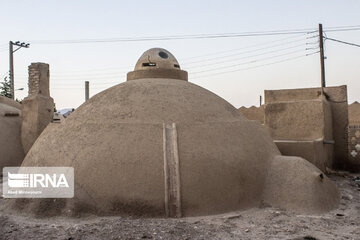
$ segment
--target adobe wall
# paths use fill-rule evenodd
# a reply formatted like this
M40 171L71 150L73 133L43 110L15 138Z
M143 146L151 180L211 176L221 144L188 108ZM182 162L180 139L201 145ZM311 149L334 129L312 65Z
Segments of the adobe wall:
M245 107L241 107L238 109L247 119L252 120L256 120L260 122L262 124L264 124L264 105L263 105L259 107L252 106L248 108Z
M265 125L267 126L274 141L283 155L292 156L299 156L309 161L323 171L325 171L326 167L331 168L333 163L333 146L328 144L324 145L324 141L333 141L332 128L332 124L331 105L324 99L318 98L320 99L311 100L280 102L274 102L265 105Z
M333 144L324 144L322 138L317 140L307 141L290 141L274 140L274 141L281 153L285 156L300 156L313 164L321 170L321 171L326 172L326 168L330 168L333 163Z
M267 103L265 109L265 124L268 128L274 140L312 140L322 138L329 140L333 140L332 131L332 127L331 106L325 99L316 99L314 100L279 102ZM305 118L301 116L307 116Z
M21 110L22 110L22 105L19 103L11 99L4 96L0 96L0 103L5 104L18 109Z
M342 86L330 87L324 88L324 92L327 97L326 98L329 103L331 107L332 117L332 125L333 137L335 141L334 148L334 159L333 168L344 169L349 168L348 163L347 139L348 115L347 90L346 84ZM307 88L305 89L297 89L275 90L265 90L265 103L283 102L290 101L297 101L318 99L321 95L321 88Z
M21 110L15 107L12 107L12 105L16 105L15 102L11 99L8 101L13 103L9 104L3 103L7 101L5 98L4 101L0 101L0 163L0 170L4 167L15 166L20 166L24 158L24 154L20 139L21 131ZM0 175L2 175L2 171L1 171Z
M29 88L28 97L25 98L22 103L23 107L22 114L23 115L21 133L21 140L24 150L25 154L27 153L35 141L48 124L52 121L53 117L54 105L54 100L50 97L49 88L49 65L44 63L32 63L29 67L29 82L28 84Z
M348 106L349 121L349 125L360 125L360 103L359 103L356 101Z

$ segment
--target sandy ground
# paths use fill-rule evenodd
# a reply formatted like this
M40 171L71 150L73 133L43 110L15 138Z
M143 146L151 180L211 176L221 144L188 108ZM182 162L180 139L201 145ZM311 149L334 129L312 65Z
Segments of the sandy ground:
M50 218L36 218L4 209L0 210L0 239L131 239L250 239L356 239L360 240L360 182L353 181L356 175L331 175L331 179L335 181L341 192L341 202L338 209L328 213L319 215L300 215L279 209L271 208L252 209L220 215L177 219L145 219L129 217L104 217L90 216L79 218L54 217ZM0 204L4 204L5 199L1 199Z

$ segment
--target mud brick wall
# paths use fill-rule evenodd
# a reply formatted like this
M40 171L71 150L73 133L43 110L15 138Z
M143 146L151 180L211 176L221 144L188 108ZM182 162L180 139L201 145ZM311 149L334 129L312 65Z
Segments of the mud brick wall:
M50 96L49 89L49 65L44 63L33 63L28 67L29 75L28 87L29 89L28 93L30 97L30 95L41 94L45 96Z

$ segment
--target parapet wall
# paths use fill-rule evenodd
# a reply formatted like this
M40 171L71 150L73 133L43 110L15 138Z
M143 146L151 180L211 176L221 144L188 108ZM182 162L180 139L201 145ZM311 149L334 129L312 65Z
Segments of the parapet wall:
M348 106L349 121L349 125L360 125L360 103L356 102L353 103Z
M259 107L252 106L248 108L244 107L241 107L238 109L247 119L252 120L256 120L260 122L262 124L264 124L264 105L263 105Z
M325 99L316 99L314 100L280 102L275 102L266 104L265 113L265 124L268 128L274 140L299 140L304 141L324 138L322 139L333 140L332 131L332 125L331 106Z
M320 98L312 100L288 101L267 103L265 107L265 125L267 126L274 141L283 155L292 156L299 156L306 159L325 172L326 167L331 168L333 163L333 145L324 144L324 142L333 142L332 127L332 122L331 107L327 100Z
M41 63L32 63L28 68L29 74L28 89L28 95L31 96L29 95L41 94L45 96L50 96L49 89L49 80L50 76L49 69L49 64Z
M345 86L327 87L323 89L326 99L330 106L332 117L332 131L334 142L334 157L333 168L340 169L346 169L351 168L348 164L348 149L347 142L348 114L347 91L347 87ZM268 104L279 102L294 102L314 100L319 99L322 94L321 88L306 88L304 89L269 90L265 90L265 103ZM302 118L302 112L299 112L297 116ZM289 131L293 131L293 129L289 129ZM327 130L323 132L329 132ZM307 113L306 117L308 117Z

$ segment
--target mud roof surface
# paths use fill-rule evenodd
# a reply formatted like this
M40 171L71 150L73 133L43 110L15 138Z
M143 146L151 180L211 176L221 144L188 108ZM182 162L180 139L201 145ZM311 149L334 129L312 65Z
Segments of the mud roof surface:
M169 153L178 160L176 184L174 183L179 195L181 216L209 215L260 206L266 200L293 209L291 205L276 200L279 192L264 195L264 189L275 185L277 180L284 181L280 191L287 191L291 180L286 176L282 178L277 174L288 170L287 161L270 174L269 169L280 154L266 129L256 122L247 120L241 113L228 102L206 89L173 76L164 77L163 72L137 66L132 73L137 77L108 89L94 96L81 106L56 128L47 128L37 140L25 158L22 166L72 166L75 170L75 199L59 200L55 206L51 201L44 212L55 209L58 214L88 210L101 214L119 214L157 216L164 216L166 212L169 177L167 161L167 151L169 144L173 147ZM161 56L154 56L149 59L153 61L159 58L158 65L160 70L168 70L177 60L165 50L153 49L149 52L156 55L161 51L166 52L169 60L160 60ZM330 181L323 181L318 185L336 190L325 192L327 197L334 200L323 206L322 210L329 210L336 207L337 191ZM313 197L317 194L313 188L299 196L307 203L302 206L316 206L320 198ZM313 173L307 175L313 181L317 181L321 172L315 168L308 168ZM305 182L287 193L291 196L303 189L309 189ZM45 200L34 200L39 202L30 206L33 211L42 212L40 208ZM151 71L151 77L141 78L137 73L142 71L145 75ZM138 63L146 60L149 53L145 52ZM303 159L298 160L298 165L305 164ZM295 210L304 209L300 207Z

